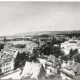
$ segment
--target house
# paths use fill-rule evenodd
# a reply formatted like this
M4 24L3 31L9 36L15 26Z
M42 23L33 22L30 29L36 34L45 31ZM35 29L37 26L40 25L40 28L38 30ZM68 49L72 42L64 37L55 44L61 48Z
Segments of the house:
M63 78L63 74L65 78L69 78L74 79L77 77L75 76L80 76L80 63L71 61L69 60L65 67L63 67L61 71L61 75Z
M1 60L1 55L0 55L0 74L1 74L2 60ZM0 53L1 54L1 53Z
M15 48L15 50L13 49L2 49L1 52L0 56L2 57L0 58L2 63L1 64L1 73L4 73L10 71L14 69L14 60L18 52Z
M42 64L38 63L30 62L26 61L24 68L21 75L24 79L25 78L37 79L41 78L44 74L45 76L45 70Z
M57 66L59 64L59 60L53 55L51 55L49 56L47 61L52 62L53 66Z
M38 58L40 64L42 64L45 69L45 65L47 60L45 59Z
M55 75L60 74L60 70L59 72L60 66L61 66L59 61L54 55L50 55L48 58L47 63L46 61L46 65L47 71L46 69L47 74L50 74L48 75L53 74Z

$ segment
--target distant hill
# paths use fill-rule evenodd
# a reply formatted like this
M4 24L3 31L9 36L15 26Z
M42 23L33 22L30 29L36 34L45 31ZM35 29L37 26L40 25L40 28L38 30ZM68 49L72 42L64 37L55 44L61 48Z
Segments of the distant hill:
M21 33L10 36L6 36L8 38L16 38L20 37L18 38L22 37L20 38L25 37L33 37L35 35L40 35L44 34L53 35L58 35L56 34L61 35L71 35L75 34L76 35L80 35L80 30L76 30L72 31L41 31L37 32L39 31L33 32ZM5 36L1 36L0 38L4 38Z

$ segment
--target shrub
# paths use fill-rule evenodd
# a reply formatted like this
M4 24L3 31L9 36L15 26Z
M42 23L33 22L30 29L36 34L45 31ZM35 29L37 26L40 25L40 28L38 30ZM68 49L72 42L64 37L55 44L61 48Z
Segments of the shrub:
M26 61L27 59L28 61L28 56L29 58L28 53L27 55L24 51L23 53L18 53L15 59L14 64L14 69L16 69L24 66Z
M79 54L79 52L77 48L76 49L72 50L74 49L70 49L69 54L69 58L72 59L73 59L73 57L77 54Z
M58 46L52 46L50 52L51 50L50 54L52 54L56 56L57 58L64 55L65 54L63 50Z
M62 49L58 46L51 45L47 43L46 43L42 45L38 48L37 48L35 52L41 54L43 53L44 55L48 55L52 54L57 57L64 55L64 53Z
M61 60L63 60L67 62L69 59L69 55L63 55L62 57L61 55Z
M4 48L4 44L2 43L0 43L0 50Z
M74 57L74 61L80 63L80 54L76 54Z
M14 46L17 48L25 48L26 46L26 44L18 44Z

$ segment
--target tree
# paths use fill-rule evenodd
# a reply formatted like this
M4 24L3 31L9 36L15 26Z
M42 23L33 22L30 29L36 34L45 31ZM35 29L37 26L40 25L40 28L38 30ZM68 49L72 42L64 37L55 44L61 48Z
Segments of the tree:
M25 52L21 53L18 52L18 53L14 61L14 69L16 69L25 65L25 63L29 56L27 56L27 54Z
M19 56L20 58L20 53L18 53L14 61L14 69L17 69L19 66L20 61Z
M63 60L67 62L69 59L69 55L63 55L62 57L61 55L61 60Z
M43 55L48 55L52 54L56 56L57 57L64 55L64 51L58 46L51 45L47 43L43 44L40 48L41 53L45 54Z
M4 48L4 44L2 43L0 43L0 52L2 48L3 49Z
M55 44L59 45L60 48L61 44L61 43L65 41L65 38L62 38L58 36L54 36L51 43L54 45Z
M79 52L77 48L76 49L72 50L74 49L70 49L69 54L69 59L72 60L75 55L78 54L79 54Z
M39 46L38 47L34 47L33 50L33 52L32 52L36 58L37 57L41 54L41 52Z
M80 54L76 54L74 57L74 61L80 63Z
M37 59L41 53L40 52L40 48L38 47L34 47L33 50L32 54L29 54L30 58L30 61L37 61Z
M40 46L41 53L43 53L45 55L49 55L51 51L51 46L47 43L44 44Z
M50 53L54 55L58 58L59 56L63 56L64 55L64 51L58 46L52 46L51 48L51 52Z
M18 44L14 46L17 48L25 48L26 46L26 44Z
M5 36L3 40L5 43L7 41L6 36Z
M73 49L70 49L69 54L69 58L71 59L74 54L73 53Z
M51 44L53 45L56 44L56 38L57 37L53 36Z
M48 55L52 54L56 56L57 57L64 55L64 51L61 49L60 44L64 41L58 37L54 36L52 40L52 41L49 42L45 41L45 43L41 45L38 46L38 48L32 50L35 51L32 53L37 53L42 54L43 52L44 55ZM54 44L58 44L60 46L55 46ZM58 38L58 39L57 40L57 38Z
M43 37L46 38L44 37L48 38L50 36L47 34L43 34L41 35L39 36L41 37Z

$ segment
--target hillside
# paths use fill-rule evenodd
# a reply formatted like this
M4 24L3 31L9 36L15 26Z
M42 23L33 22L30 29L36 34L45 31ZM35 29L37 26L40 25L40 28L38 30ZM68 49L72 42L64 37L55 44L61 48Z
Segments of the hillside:
M60 35L80 35L80 31L78 30L74 30L76 31L41 31L31 32L23 33L19 33L14 35L8 36L5 37L8 38L16 38L29 37L33 37L34 35L38 35L36 36L44 34L53 35L57 35L55 34ZM0 39L2 39L6 36L0 36Z

